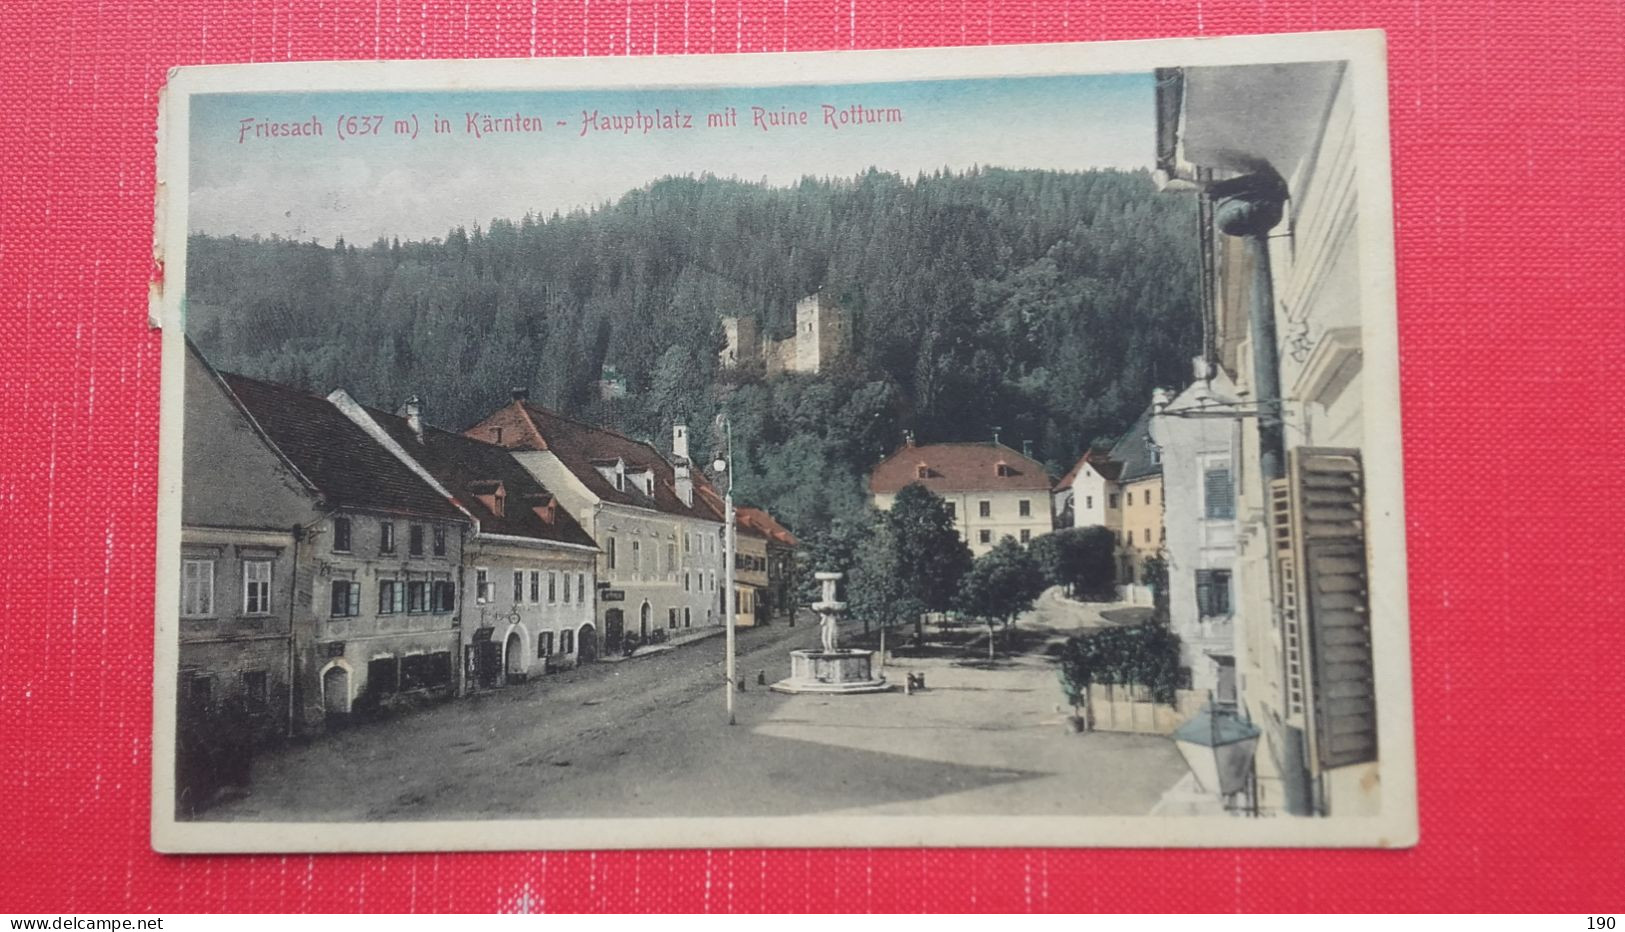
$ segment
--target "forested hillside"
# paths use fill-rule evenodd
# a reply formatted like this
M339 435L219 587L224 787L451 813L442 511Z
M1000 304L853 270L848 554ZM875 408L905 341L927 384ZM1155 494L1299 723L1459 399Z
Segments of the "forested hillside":
M879 172L782 188L707 177L663 179L588 212L505 220L428 241L320 244L193 235L188 252L188 332L216 366L324 392L341 386L365 402L392 409L409 393L422 396L432 422L459 429L505 401L510 386L528 386L535 401L668 445L672 422L690 422L703 450L713 415L726 407L733 422L740 500L767 505L798 533L810 533L861 504L861 476L912 429L920 441L990 439L994 427L1011 447L1028 440L1058 474L1090 442L1120 433L1147 402L1152 386L1182 384L1199 343L1195 206L1192 198L1156 193L1147 173L977 170L907 179ZM829 374L764 379L759 371L720 373L721 316L755 316L769 339L790 335L795 299L821 289L838 297L854 314L854 349L847 363ZM626 378L626 397L602 400L597 383L607 366Z

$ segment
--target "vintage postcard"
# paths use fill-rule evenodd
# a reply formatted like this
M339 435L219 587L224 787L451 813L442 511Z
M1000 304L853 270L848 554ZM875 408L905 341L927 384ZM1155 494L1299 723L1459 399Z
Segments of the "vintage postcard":
M259 65L176 69L162 100L153 318L164 344L153 813L155 847L174 852L769 846L1408 846L1416 840L1384 39L1376 31L1125 43L736 56Z

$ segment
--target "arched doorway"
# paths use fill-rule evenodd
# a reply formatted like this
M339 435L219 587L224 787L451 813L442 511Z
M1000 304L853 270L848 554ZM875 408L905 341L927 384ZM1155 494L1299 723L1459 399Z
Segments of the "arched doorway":
M525 677L524 666L525 654L523 646L523 639L518 631L514 630L509 633L504 646L504 669L506 680L509 684L523 682Z
M624 631L624 613L622 609L615 608L606 610L605 615L604 650L613 653L620 650Z
M350 675L347 669L336 664L327 668L322 677L323 709L328 716L340 716L350 713Z
M645 601L642 605L640 611L640 640L646 642L650 635L652 627L652 608L649 602Z
M597 632L592 624L584 624L579 630L577 636L577 663L584 663L593 662L597 656Z

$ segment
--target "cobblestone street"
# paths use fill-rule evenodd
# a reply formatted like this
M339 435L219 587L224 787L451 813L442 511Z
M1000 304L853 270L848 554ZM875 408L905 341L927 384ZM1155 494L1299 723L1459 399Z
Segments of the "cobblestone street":
M1024 654L1003 655L992 665L973 659L983 646L896 660L886 672L898 684L909 671L926 675L927 691L853 696L780 695L756 684L759 670L770 683L788 673L788 650L817 643L816 623L741 630L739 670L749 689L737 696L737 726L727 726L721 682L724 640L716 636L663 653L552 675L541 681L346 729L304 745L265 754L256 762L250 795L209 809L203 819L290 821L658 816L790 815L837 811L901 814L1143 815L1186 771L1170 741L1159 737L1097 733L1073 736L1065 728L1053 663L1042 653L1044 643L1099 617L1090 608L1043 604L1023 621Z

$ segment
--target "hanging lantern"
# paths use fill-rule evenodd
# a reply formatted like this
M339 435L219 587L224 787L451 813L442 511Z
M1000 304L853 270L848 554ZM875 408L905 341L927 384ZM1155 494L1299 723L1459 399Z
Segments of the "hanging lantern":
M1260 732L1252 723L1241 718L1232 709L1225 707L1216 708L1210 701L1194 716L1175 731L1172 737L1185 762L1204 791L1227 797L1246 790L1252 769Z

